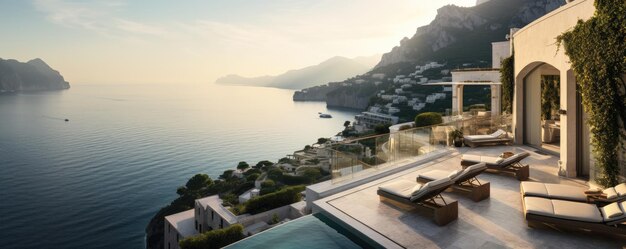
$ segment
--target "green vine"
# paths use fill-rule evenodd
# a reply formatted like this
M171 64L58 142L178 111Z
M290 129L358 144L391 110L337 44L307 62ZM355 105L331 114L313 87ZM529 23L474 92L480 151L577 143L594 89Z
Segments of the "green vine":
M564 46L565 54L569 57L576 79L582 99L584 109L588 115L588 124L593 135L592 141L595 164L600 171L595 180L606 187L616 185L620 179L619 154L624 145L621 140L626 137L624 127L626 120L626 84L623 78L623 74L626 70L626 14L626 0L595 0L596 11L593 17L586 21L579 20L577 24L573 29L557 37L558 44Z
M508 113L512 113L512 107L514 92L514 54L509 57L504 59L501 63L500 73L501 73L500 79L501 83L502 111Z
M559 109L559 93L560 77L557 75L542 75L541 84L541 113L543 120L551 120L552 118L553 111Z

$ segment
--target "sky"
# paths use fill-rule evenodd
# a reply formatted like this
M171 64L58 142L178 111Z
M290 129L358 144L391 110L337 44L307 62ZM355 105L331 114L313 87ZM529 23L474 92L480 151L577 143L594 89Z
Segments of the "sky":
M333 56L358 57L389 52L404 37L411 37L419 26L427 25L435 17L437 9L445 5L473 6L476 0L395 0L391 1L373 0L246 0L189 0L185 1L157 0L109 0L105 1L67 0L0 0L0 58L27 61L34 58L41 58L58 71L71 83L97 84L154 83L212 83L219 77L229 74L248 76L275 75L289 70L317 64Z

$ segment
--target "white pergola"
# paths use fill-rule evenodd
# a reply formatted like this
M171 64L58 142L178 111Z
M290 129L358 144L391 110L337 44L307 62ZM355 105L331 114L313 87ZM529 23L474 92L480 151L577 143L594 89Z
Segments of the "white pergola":
M461 81L457 82L443 82L429 83L424 85L452 86L452 113L460 115L463 113L463 87L466 85L470 85L475 86L479 85L490 86L491 90L491 115L499 115L501 108L501 82L481 81Z

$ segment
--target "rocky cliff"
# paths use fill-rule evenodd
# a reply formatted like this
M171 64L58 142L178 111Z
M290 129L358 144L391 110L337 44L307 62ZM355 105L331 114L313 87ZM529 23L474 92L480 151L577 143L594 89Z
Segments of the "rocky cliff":
M381 61L377 64L376 68L382 67L398 63L411 62L417 62L427 60L440 61L451 58L462 59L487 59L490 52L490 42L503 40L509 29L515 27L520 28L564 4L564 0L494 0L483 2L479 5L472 7L460 7L452 5L445 6L439 9L434 20L428 25L417 28L416 33L410 38L405 37L400 41L400 45L395 47L389 52L383 55Z
M28 91L55 90L67 89L71 87L68 82L64 80L63 76L57 71L53 69L40 59L34 59L24 63L12 59L6 60L0 59L0 92Z

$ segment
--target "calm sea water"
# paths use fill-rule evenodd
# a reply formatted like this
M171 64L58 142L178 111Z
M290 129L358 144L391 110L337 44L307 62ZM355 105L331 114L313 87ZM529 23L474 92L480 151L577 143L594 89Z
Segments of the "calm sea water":
M306 102L291 102L292 91L266 88L213 86L139 85L84 85L74 84L70 90L64 91L0 96L0 245L4 248L144 248L144 228L154 213L176 197L176 189L195 173L206 173L215 178L223 171L234 167L238 161L256 162L264 159L274 160L314 142L319 137L327 137L337 133L345 120L352 120L354 113L349 111L327 110L324 103ZM334 119L319 119L318 111L333 114Z

